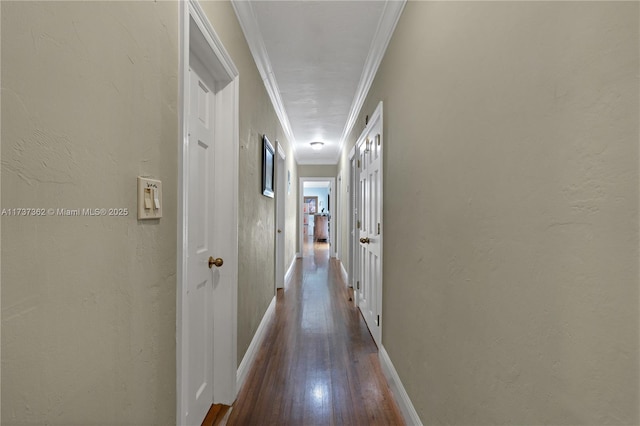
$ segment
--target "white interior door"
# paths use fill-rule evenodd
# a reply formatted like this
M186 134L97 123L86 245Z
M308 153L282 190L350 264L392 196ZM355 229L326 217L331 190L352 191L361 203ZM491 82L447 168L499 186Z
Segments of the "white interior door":
M342 194L342 178L341 174L338 174L337 181L337 190L335 193L335 207L333 211L336 212L331 216L334 218L334 222L333 226L335 227L336 233L335 250L337 259L340 260L343 255L342 240Z
M180 3L181 54L180 59L180 131L178 213L178 271L176 302L176 425L200 425L212 403L232 404L237 394L237 279L238 257L238 215L239 89L238 72L197 1L187 0Z
M206 415L213 401L213 321L214 279L217 272L217 267L209 268L209 257L213 255L215 214L213 205L214 201L214 167L215 161L213 148L215 95L207 82L191 66L189 74L189 135L188 139L189 167L189 193L187 197L188 213L187 240L187 284L186 289L187 329L186 341L188 348L188 382L187 387L188 397L186 417L187 424L200 424Z
M365 129L359 140L357 148L357 157L359 161L358 216L360 227L358 234L359 240L358 256L359 284L356 290L358 305L377 345L381 345L382 274L382 104L380 104L372 116L371 120Z
M284 288L285 263L285 252L284 248L285 234L285 216L286 194L286 181L285 177L286 171L285 154L279 143L277 147L278 154L276 168L276 218L275 223L276 227L275 234L276 241L275 272L275 276L276 288Z

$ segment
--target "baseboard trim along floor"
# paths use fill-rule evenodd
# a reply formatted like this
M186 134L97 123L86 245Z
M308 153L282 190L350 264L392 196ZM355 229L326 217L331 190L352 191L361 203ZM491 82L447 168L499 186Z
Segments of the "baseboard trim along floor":
M379 355L382 371L386 378L392 393L404 418L407 425L422 426L422 423L407 393L389 356L383 345L379 349Z
M260 349L263 340L268 327L267 326L272 320L275 313L276 297L274 296L261 321L248 349L243 358L237 371L237 392L241 389Z

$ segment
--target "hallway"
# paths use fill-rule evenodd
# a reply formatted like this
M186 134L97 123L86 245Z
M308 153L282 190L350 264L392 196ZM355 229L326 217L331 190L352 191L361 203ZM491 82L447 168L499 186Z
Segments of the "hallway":
M325 243L305 244L304 259L298 259L292 277L283 289L278 290L275 319L270 325L261 350L229 417L227 425L399 425L403 422L380 368L376 347L360 314L350 301L351 293L340 277L337 261L329 259L329 245Z

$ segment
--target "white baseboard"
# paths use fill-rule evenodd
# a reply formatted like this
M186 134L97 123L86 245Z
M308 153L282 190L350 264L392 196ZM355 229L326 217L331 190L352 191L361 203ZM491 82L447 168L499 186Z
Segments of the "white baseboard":
M267 325L271 320L275 313L276 297L274 296L262 319L250 344L237 370L237 392L240 391L254 362L266 333Z
M407 425L422 426L422 423L393 365L385 348L381 345L379 349L379 357L382 369L391 390Z
M349 286L349 279L348 274L345 268L343 263L340 260L341 274L342 278L346 286Z
M295 256L293 257L289 267L284 277L284 280L285 284L289 281L293 272L297 258L297 255L293 255Z

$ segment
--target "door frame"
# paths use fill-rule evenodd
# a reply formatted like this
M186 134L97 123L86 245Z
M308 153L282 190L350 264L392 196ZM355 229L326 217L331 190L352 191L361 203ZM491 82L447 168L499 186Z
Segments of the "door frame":
M197 52L215 79L226 82L221 89L216 88L216 111L214 139L216 143L214 175L226 184L216 186L216 199L221 200L219 206L221 218L214 231L227 268L231 285L227 288L218 288L213 308L213 331L214 353L212 382L214 403L224 403L230 405L236 399L237 352L238 212L239 114L239 73L197 0L186 0L179 3L180 34L179 55L179 131L180 136L178 152L177 259L176 296L176 424L184 424L187 393L188 344L185 340L187 323L183 306L187 284L187 244L188 214L187 203L189 194L188 179L190 168L188 160L188 120L189 60L191 52Z
M336 213L341 219L343 214L342 209L342 173L340 172L337 176L337 189L335 193L335 207ZM336 259L340 260L343 255L342 238L342 220L337 220L334 224L336 231L336 236L337 240L335 245Z
M380 266L376 296L375 307L378 317L377 330L369 330L379 348L382 344L383 326L384 319L382 310L383 300L384 246L383 248L384 236L384 167L384 154L385 144L383 118L383 103L381 100L377 106L370 119L357 140L354 147L355 159L357 163L360 156L359 153L365 143L365 140L376 125L379 125L381 142L381 147L379 157L380 164L379 171L379 177L380 179L378 188L379 192L378 199L380 209L379 214L380 231L376 238L379 240L379 257L378 262ZM360 175L362 168L356 166L356 179L358 190L354 191L358 197L355 204L357 209L360 194ZM359 246L360 229L355 225L354 239L354 248ZM354 303L359 307L360 300L358 291L354 286ZM355 254L359 272L362 265L360 263L359 254ZM356 220L360 220L362 212L358 211L358 214L354 216ZM358 271L358 280L364 279Z
M285 266L285 239L286 197L286 155L284 150L280 143L276 141L278 157L276 163L276 192L275 197L276 207L275 228L274 232L275 238L275 280L276 290L279 288L284 288Z
M299 196L298 219L299 226L298 230L299 238L299 257L303 256L304 239L303 230L303 226L304 220L303 216L304 194L304 183L307 182L330 181L330 196L334 196L335 192L335 177L299 177ZM335 237L336 239L335 225L338 215L336 210L331 210L331 216L329 220L330 233L330 258L336 258L335 245ZM334 201L334 208L335 206L335 199Z
M355 253L358 242L357 229L356 227L358 214L357 207L359 184L358 170L356 164L355 155L356 149L355 145L351 150L348 157L350 170L349 179L349 206L348 210L349 218L349 270L348 272L349 284L352 288L356 288L356 283L359 278L358 258ZM354 296L354 305L357 305L357 298Z

